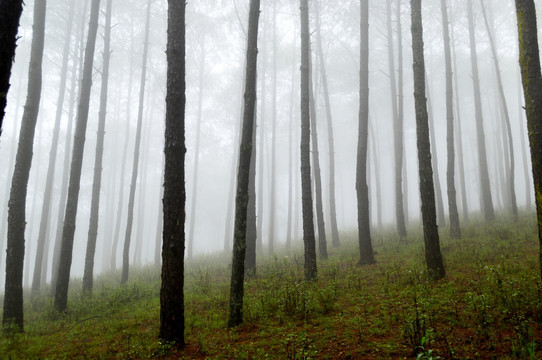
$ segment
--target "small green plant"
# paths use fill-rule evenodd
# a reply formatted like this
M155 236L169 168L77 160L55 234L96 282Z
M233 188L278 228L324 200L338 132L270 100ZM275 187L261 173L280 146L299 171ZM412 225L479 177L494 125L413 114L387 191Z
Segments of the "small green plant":
M424 335L421 340L419 347L418 345L418 350L419 352L416 358L418 360L434 360L441 359L440 355L439 357L434 355L434 351L431 349L426 349L426 338Z

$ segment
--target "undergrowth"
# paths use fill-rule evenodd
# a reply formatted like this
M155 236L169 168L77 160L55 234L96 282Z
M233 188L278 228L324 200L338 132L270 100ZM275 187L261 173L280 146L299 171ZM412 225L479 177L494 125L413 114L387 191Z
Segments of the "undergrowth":
M391 230L373 233L377 263L373 266L356 266L358 253L354 233L341 234L341 248L329 250L329 259L318 263L318 281L308 282L303 281L303 253L301 245L291 251L281 250L275 256L259 259L257 274L245 282L244 324L234 329L227 329L230 266L228 260L209 255L187 262L185 278L186 349L158 341L160 274L157 268L134 269L131 282L123 286L116 285L120 274L115 272L98 276L92 297L81 296L81 282L75 279L71 285L68 312L61 314L54 311L49 289L43 289L43 296L25 303L25 333L1 337L0 357L7 359L140 359L144 358L275 359L380 359L395 358L430 359L469 359L491 358L514 359L542 359L542 288L538 268L538 249L536 224L532 215L523 215L517 223L502 219L491 223L463 226L463 239L453 241L441 230L441 243L447 274L445 279L435 282L429 280L425 269L421 228L410 228L407 240L400 242Z

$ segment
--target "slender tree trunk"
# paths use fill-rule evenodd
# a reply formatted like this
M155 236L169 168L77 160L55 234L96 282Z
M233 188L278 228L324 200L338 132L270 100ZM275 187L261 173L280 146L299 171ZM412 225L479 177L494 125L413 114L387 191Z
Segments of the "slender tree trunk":
M542 78L540 64L535 5L533 0L515 0L519 39L519 59L521 69L527 119L527 124L530 144L537 213L537 219L539 232L540 252L540 273L542 278L542 166L541 162L542 156Z
M487 160L485 139L480 89L478 68L473 16L472 1L467 1L470 47L474 94L475 113L478 151L478 156L480 176L480 190L482 199L481 208L486 221L494 220L494 210L489 179Z
M509 167L507 167L507 171L508 175L506 180L510 202L510 209L515 220L517 220L518 214L515 190L515 172L514 149L509 113L503 86L497 51L492 29L490 27L487 17L484 2L481 0L482 9L482 13L490 42L490 46L494 62L499 97L506 129L508 148L509 146Z
M328 137L329 159L329 205L332 242L332 247L339 247L340 243L338 230L336 210L335 181L335 158L334 141L333 124L327 76L323 51L321 29L320 19L319 2L315 1L315 8L316 36L317 53L320 64L321 79L323 88L324 100L326 112L326 118Z
M62 236L62 244L60 252L59 265L55 291L54 305L56 310L65 311L67 307L68 290L72 260L74 235L75 231L80 182L85 140L91 91L93 63L98 23L100 0L92 0L88 33L85 54L82 82L77 117L71 165L70 172L70 176Z
M126 127L123 151L120 174L120 181L118 206L115 230L111 252L111 261L110 266L111 270L116 270L117 266L116 264L117 256L118 244L120 240L120 230L124 206L125 170L127 161L128 147L130 136L131 110L132 104L132 97L133 67L133 56L130 56L129 76L128 85L128 94L126 110ZM130 54L134 55L133 23L132 19L131 30L131 47Z
M265 26L262 36L261 48L263 48L261 60L262 64L261 83L261 92L259 124L259 142L257 151L258 155L257 161L258 167L257 173L258 177L257 204L257 251L261 251L263 248L263 223L264 183L264 149L265 133L266 97L266 81L267 59L267 46Z
M382 199L380 167L379 165L380 163L378 160L378 155L376 139L371 121L369 121L369 134L372 147L372 155L374 168L374 172L376 196L377 221L378 229L382 229Z
M4 254L4 241L7 237L6 230L7 224L8 200L9 202L10 187L6 181L4 200L5 201L0 221L0 268L2 268L2 262ZM10 179L13 175L14 163L16 155L17 145L16 138L17 140L17 133L18 127L16 123L14 123L11 139L12 144L9 159L8 174L6 179ZM14 119L18 119L19 117L20 102L22 97L22 87L19 87L17 96ZM19 83L22 83L23 73L21 70L19 77Z
M161 255L160 251L162 244L162 238L161 234L162 232L164 215L163 212L163 204L162 200L164 197L164 171L161 171L160 190L157 225L156 232L155 244L154 263L157 268L161 266ZM163 163L162 169L165 167Z
M518 77L518 119L520 126L520 130L521 148L523 168L523 172L525 191L525 196L526 210L530 212L532 204L531 191L532 187L530 179L529 170L529 166L528 162L527 155L525 140L525 134L526 134L524 122L525 121L523 107L520 105L523 103L522 98L521 70Z
M0 4L0 44L2 44L0 47L0 137L2 132L2 126L6 108L8 91L10 87L10 79L12 66L15 56L16 43L20 17L23 9L24 0L12 0L10 1L2 1Z
M323 208L322 183L320 165L318 142L316 103L314 93L314 86L312 80L312 64L309 65L311 69L310 74L311 78L310 81L310 119L312 148L312 160L315 190L317 223L318 235L319 255L321 259L328 259L327 248L327 242L325 228L325 222Z
M451 24L451 44L453 59L453 71L454 87L453 92L455 97L456 121L457 126L456 130L457 156L458 160L459 176L461 191L461 197L463 208L463 218L465 222L468 221L468 212L469 214L466 190L466 186L464 164L463 149L461 125L461 120L460 103L458 93L459 89L458 82L458 75L455 45L454 28L453 24Z
M425 74L427 102L427 107L428 113L431 148L432 160L432 164L434 179L434 188L436 201L438 225L444 227L446 222L445 219L444 207L440 179L438 163L435 129L435 120L433 114L433 110L430 93L431 93L429 83L427 80L427 75Z
M448 13L446 0L441 0L441 7L443 26L443 38L445 57L446 85L446 108L447 130L447 190L448 204L450 223L450 234L452 238L461 238L461 232L456 199L455 176L455 161L454 138L453 94L452 67L449 30Z
M165 341L174 342L184 348L184 296L185 216L186 195L185 188L185 175L184 171L186 150L184 138L185 132L185 11L186 5L185 1L168 0L167 61L167 84L165 141L164 152L165 156L163 212L162 281L160 296L160 326L159 337Z
M310 147L310 134L311 130L310 115L310 44L309 27L308 0L300 0L301 36L301 142L300 146L301 162L301 176L302 198L303 220L304 262L305 279L310 281L317 279L317 269L314 228L313 203L312 197L311 182Z
M88 233L83 281L83 293L92 294L93 283L94 261L98 228L98 221L99 211L102 170L105 130L109 74L110 52L112 0L107 0L106 11L103 62L100 103L99 119L98 125L96 151L94 167L94 171L91 206L90 221Z
M426 100L425 95L425 66L423 44L423 34L421 4L421 0L411 0L411 23L413 58L414 92L416 116L417 139L419 170L420 191L421 201L422 219L424 231L425 253L427 267L429 276L433 279L440 279L446 276L440 249L438 229L437 225L431 157L429 133L429 124Z
M294 206L293 195L295 184L294 185L295 179L294 175L295 171L293 164L294 155L293 148L294 135L293 124L294 99L295 83L295 74L296 68L295 63L292 67L291 81L290 98L289 124L288 147L288 177L289 175L288 184L288 216L287 220L286 249L291 248L293 230L292 225L292 219L294 211L293 206ZM296 57L296 41L297 37L294 37L293 56L294 60Z
M135 195L137 181L141 142L142 123L143 117L143 108L145 93L145 87L147 64L147 59L149 39L150 19L151 0L149 0L147 4L147 9L145 35L143 54L141 79L140 86L138 117L134 154L134 158L131 181L128 207L127 220L123 253L123 263L121 279L121 284L125 284L128 280L129 270L129 255L133 222L133 218Z
M70 92L70 101L68 117L68 122L66 134L66 141L64 149L64 155L63 170L61 190L55 235L55 243L53 253L53 258L51 272L51 295L54 296L56 289L62 241L62 234L64 223L64 218L68 193L70 166L71 160L73 121L74 113L77 99L81 90L81 86L78 82L82 71L84 58L83 54L84 48L85 23L88 6L88 0L85 0L83 13L81 17L81 23L79 28L79 32L76 37L76 45L79 41L79 50L77 51L78 55L73 57L72 74Z
M245 269L245 273L250 276L254 276L256 273L256 252L257 230L256 203L256 133L257 129L256 124L256 114L257 112L255 104L254 124L252 138L252 142L251 159L249 177L248 199L247 212L246 246Z
M277 133L276 129L277 121L277 55L276 57L277 51L276 18L277 18L276 1L273 1L273 42L272 65L273 69L272 92L272 124L271 135L272 139L271 152L271 163L269 211L269 236L268 243L269 249L269 255L274 253L275 234L276 192L276 141Z
M33 23L33 30L28 77L28 92L22 120L16 159L11 188L8 213L8 230L6 258L6 275L3 310L3 323L4 331L23 332L23 272L25 241L26 211L26 201L27 189L33 153L33 143L41 96L42 78L42 65L46 11L46 0L36 1L34 6ZM4 108L2 106L2 118Z
M397 94L397 89L395 73L395 66L393 40L391 0L386 0L387 28L389 71L391 93L393 125L394 133L394 144L395 174L394 178L395 182L395 208L397 232L400 238L404 238L407 234L404 216L404 212L402 186L403 147L403 125L399 118L398 111L398 104L399 100ZM399 32L398 36L402 36Z
M252 141L254 130L254 122L256 94L257 52L258 27L260 4L260 0L250 0L250 7L246 60L246 81L244 95L245 101L244 105L242 133L239 154L239 163L237 181L236 203L233 248L232 271L230 293L230 306L228 327L234 327L240 325L243 321L244 269L246 246L246 229L247 211L249 196L248 192L249 186L251 156L252 152Z
M32 294L33 298L39 292L42 279L42 271L44 259L44 251L46 243L49 242L49 225L51 221L52 191L56 162L60 128L60 124L62 116L64 99L66 91L67 73L74 13L74 1L72 0L69 5L69 17L66 30L60 81L55 120L47 173L41 212L41 217L37 245L32 285ZM47 262L46 256L44 261Z
M397 117L397 127L400 132L400 136L397 140L400 142L401 156L402 189L403 214L405 229L408 222L408 215L409 217L408 208L408 173L406 163L406 155L404 135L404 85L403 46L402 36L403 37L401 14L401 6L402 0L397 0L396 9L397 33L398 69L398 95L397 110L398 108ZM380 187L379 183L376 187ZM406 234L406 228L405 230L405 236Z
M188 259L191 259L193 254L194 234L196 215L196 209L198 185L199 162L200 144L201 130L202 114L203 92L203 82L205 74L205 34L202 34L201 47L201 57L199 61L200 66L199 71L199 83L198 104L198 108L196 130L196 140L194 154L193 180L192 191L192 198L190 216L189 234L188 238L187 255Z

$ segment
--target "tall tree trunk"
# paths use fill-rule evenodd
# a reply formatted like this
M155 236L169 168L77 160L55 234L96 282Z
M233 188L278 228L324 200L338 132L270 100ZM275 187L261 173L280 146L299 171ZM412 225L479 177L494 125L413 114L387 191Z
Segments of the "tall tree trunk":
M326 118L328 137L329 159L329 205L332 242L332 247L339 247L340 243L338 230L336 210L335 179L335 158L334 141L333 124L327 76L323 51L321 29L320 18L319 1L315 1L315 8L316 36L317 53L320 64L321 79L323 88L324 100L326 112Z
M505 123L509 153L509 168L507 168L507 173L508 175L506 180L510 202L510 210L515 220L517 220L518 214L515 190L515 172L514 149L509 113L503 86L500 68L496 46L493 34L493 30L490 26L487 17L484 2L480 0L482 7L482 13L490 42L490 46L494 62L499 97L502 110L503 119Z
M310 48L309 24L308 5L308 0L300 0L301 36L301 139L300 148L302 200L303 218L304 264L305 280L315 280L317 277L317 269L314 228L313 203L312 197L311 182L310 147L310 134L311 130L310 117Z
M432 160L433 176L435 195L436 200L438 225L444 227L446 222L445 217L443 200L442 191L440 180L437 152L436 142L435 127L435 120L433 114L433 110L430 93L431 93L429 83L425 72L425 78L427 101L427 105L429 125L431 148Z
M259 141L257 153L258 158L257 159L258 168L257 172L258 178L257 201L257 251L261 251L263 248L263 223L264 183L264 151L265 131L266 99L266 81L267 59L266 27L264 25L264 29L262 37L261 47L263 47L261 60L262 64L261 83L260 109L259 124Z
M375 262L370 231L369 202L369 196L367 184L367 156L368 134L369 112L369 13L368 0L360 0L361 9L360 28L360 91L359 120L356 175L357 207L358 237L360 256L359 265L373 264Z
M380 168L378 159L378 155L376 139L371 121L369 121L369 134L372 147L372 155L373 161L374 173L376 192L376 198L377 220L378 228L382 230L382 208L381 181Z
M397 33L398 69L398 97L397 102L398 114L397 112L398 121L397 125L400 131L401 135L397 141L400 141L401 157L402 187L403 215L405 226L408 224L408 219L409 215L408 210L408 173L406 161L406 155L404 135L404 82L403 49L401 11L401 6L402 0L397 0L396 9ZM381 184L377 184L379 188Z
M86 251L83 281L83 293L92 294L93 283L94 261L98 228L98 221L99 211L102 170L105 130L109 74L110 52L112 0L107 0L106 9L103 62L99 117L97 135L96 153L95 158L90 220Z
M524 114L523 107L520 105L523 103L521 98L522 98L521 70L518 77L518 119L520 126L520 130L521 148L523 168L523 172L525 191L525 196L526 210L530 211L532 206L531 191L532 187L529 172L529 166L528 162L527 155L525 140L526 134L524 120Z
M252 141L254 130L254 121L256 97L257 50L258 28L260 5L260 0L250 0L250 7L246 59L246 81L244 93L244 104L242 134L239 155L239 164L238 168L235 217L231 282L228 327L234 327L240 325L243 321L244 271L244 267L246 248L246 233L249 183L252 148Z
M110 266L111 270L116 270L117 266L116 265L118 245L120 238L120 229L122 220L122 216L124 207L125 169L127 161L128 147L130 136L130 131L132 99L132 93L133 71L134 65L133 56L130 56L129 76L128 85L128 93L126 109L126 126L123 151L120 174L120 181L118 206L115 230L111 252L111 261ZM132 15L131 32L130 31L131 37L130 41L131 45L130 55L134 55L134 40L133 35L134 31L133 26L133 17Z
M314 93L314 87L312 79L312 64L309 64L310 68L310 100L310 119L312 148L312 160L315 188L314 190L316 199L316 210L318 235L319 255L321 259L328 259L327 250L327 245L323 207L322 184L319 155L318 142L316 103Z
M60 252L59 265L55 291L54 305L56 310L65 311L67 307L67 302L68 290L72 260L73 247L81 174L88 116L92 81L92 74L99 13L100 0L92 0L88 33L85 54L82 82L77 117L70 173L70 177L69 184L62 236L62 244Z
M4 241L7 236L6 232L7 224L7 219L8 205L10 190L10 186L6 182L5 190L5 194L3 198L5 202L2 211L2 217L0 220L0 268L2 268L2 262L4 254ZM16 140L18 127L15 121L12 132L11 137L12 145L10 150L8 172L6 179L10 179L13 175L14 162L16 156L17 144ZM19 118L20 103L22 96L23 91L21 86L18 89L16 104L15 109L15 113L14 120ZM22 83L23 73L21 70L19 77L19 83Z
M81 85L78 81L83 67L83 59L85 27L85 23L88 6L88 0L85 0L84 7L79 28L79 32L76 36L76 44L79 49L73 59L71 85L70 88L70 101L68 117L68 122L66 134L66 140L64 150L64 155L62 181L55 235L55 243L53 251L53 255L51 273L51 295L54 296L56 289L62 241L62 234L64 223L64 219L69 182L70 165L71 161L72 142L73 121L75 108L78 97L81 90Z
M139 99L138 118L134 154L134 160L133 164L129 198L127 218L127 222L123 252L123 263L121 279L121 284L125 284L128 280L129 270L129 255L133 222L133 218L135 195L137 181L141 142L141 138L143 115L143 106L145 94L145 88L147 64L147 59L149 39L150 19L151 0L149 0L147 4L147 8L145 34L143 54Z
M2 126L6 108L8 91L10 87L10 79L12 66L15 56L16 43L20 17L23 9L23 0L13 0L9 1L2 1L0 4L0 45L0 72L0 137L2 132Z
M461 232L456 199L455 176L455 161L454 138L453 94L452 67L449 28L448 13L446 0L441 0L441 7L443 26L443 38L445 57L446 85L446 108L447 130L447 190L448 204L450 223L450 234L452 238L461 238Z
M184 336L184 296L185 216L185 204L186 200L184 167L186 150L184 138L185 132L185 13L186 5L185 1L168 0L167 61L167 85L165 141L164 150L165 158L163 212L162 281L160 296L160 326L159 337L164 340L177 343L181 347L185 345Z
M459 173L459 178L461 190L461 197L463 209L463 218L465 222L468 221L468 212L469 214L466 190L466 186L464 165L463 148L461 125L461 120L460 103L458 93L459 89L458 82L458 74L454 31L454 27L452 22L450 31L453 59L453 71L454 87L453 91L455 99L456 118L457 120L456 135L457 153Z
M3 312L3 326L5 331L23 332L23 271L25 240L26 212L26 198L29 175L32 162L34 136L40 103L42 82L42 65L46 11L46 1L42 0L35 3L33 18L33 30L28 78L28 92L22 120L16 159L11 188L8 213L8 230L6 258L6 275Z
M429 124L426 100L425 95L425 66L423 44L423 34L421 4L421 0L411 0L411 23L413 58L414 92L416 117L417 138L420 192L421 200L422 220L424 231L425 254L427 267L429 276L433 279L440 279L444 277L445 273L439 241L439 237L436 216L435 200L429 134Z
M486 221L494 220L494 210L489 179L484 129L483 124L483 117L481 99L477 58L476 46L472 5L472 1L467 1L468 17L471 60L473 82L475 111L478 152L478 156L480 176L481 208Z
M192 259L193 251L196 214L196 209L198 185L199 161L201 129L203 94L203 82L205 74L205 34L202 34L201 47L201 57L199 60L199 80L197 120L196 129L196 140L194 152L194 165L193 170L192 193L192 198L190 216L189 234L188 238L187 255L188 259Z
M519 60L521 69L527 119L527 124L530 144L533 175L537 213L537 218L539 233L540 253L540 274L542 278L542 162L542 78L540 64L535 5L533 0L515 0L519 39Z
M164 172L162 171L161 179L160 184L160 191L158 211L158 218L157 223L155 243L154 264L157 268L161 265L161 255L160 251L162 243L162 236L161 236L163 225L163 205L162 200L164 196L164 186L163 188L164 180Z
M272 125L271 135L272 139L271 152L271 163L270 186L269 213L269 237L268 241L269 251L269 255L274 253L275 234L276 194L276 142L277 132L276 130L277 122L277 47L276 20L277 16L276 1L273 1L273 38L272 65L273 69L272 92Z
M254 124L252 138L251 162L250 165L247 213L246 246L245 269L245 273L250 276L254 276L256 273L256 252L257 230L256 201L256 133L257 129L256 124L256 114L257 112L255 104Z
M404 216L404 212L402 186L403 147L403 125L398 116L398 104L399 100L397 94L397 87L396 83L393 38L391 0L386 0L387 28L389 74L391 91L392 111L394 135L394 149L395 171L394 182L395 180L395 208L397 232L400 238L404 238L407 234ZM398 33L399 38L402 35Z
M59 90L55 120L47 173L46 178L44 194L42 205L41 216L37 245L32 285L32 297L39 293L42 277L41 273L43 268L45 244L49 241L48 232L51 219L50 215L52 203L52 191L56 162L60 128L60 124L62 116L64 99L66 91L67 73L74 13L74 0L69 3L69 17L65 34L65 41L64 45ZM47 262L47 257L44 261Z
M291 79L290 100L289 121L288 144L288 185L288 208L287 227L286 242L285 246L287 250L291 247L293 230L292 219L294 211L293 206L295 206L293 199L295 177L294 175L296 172L293 163L294 158L293 145L294 137L293 116L294 106L295 76L296 67L294 62L292 69ZM297 44L296 39L298 38L294 36L293 59L296 59L296 48Z

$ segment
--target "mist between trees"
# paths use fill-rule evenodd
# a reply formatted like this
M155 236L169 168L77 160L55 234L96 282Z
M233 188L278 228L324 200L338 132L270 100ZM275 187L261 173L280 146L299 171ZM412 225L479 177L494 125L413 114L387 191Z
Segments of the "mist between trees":
M71 276L83 277L91 213L97 230L95 252L94 274L123 268L123 283L128 277L128 266L160 265L165 116L167 4L159 1L101 1L94 55L86 51L91 4L96 2L48 0L45 26L41 90L26 197L26 216L23 285L34 289L55 281L59 252L66 201L74 132L87 135L81 154L81 177L75 209ZM323 0L309 3L310 55L311 177L318 256L326 258L326 248L340 246L339 233L358 229L358 196L356 186L360 114L367 112L364 177L368 186L368 208L371 229L393 228L402 239L409 224L421 224L422 215L419 189L417 121L414 97L413 44L410 4L406 1L370 1L368 9L368 98L367 109L360 108L360 42L360 2ZM494 210L517 216L517 208L535 210L522 87L520 76L517 25L513 0L467 1L447 1L449 49L444 46L442 9L439 0L422 2L424 74L425 94L430 152L435 196L435 216L441 228L481 215L491 221ZM189 2L186 11L186 257L223 251L229 257L233 245L236 183L242 125L249 2L217 0ZM297 1L262 1L260 7L253 162L256 203L253 208L257 233L256 252L273 254L277 248L301 243L303 236L300 149L301 130L300 19ZM0 144L0 255L0 270L5 270L8 206L20 128L27 91L35 2L28 2L23 10ZM87 130L77 129L79 94L84 91L84 70L93 90L89 93ZM103 161L96 161L97 143L103 142ZM96 184L95 166L101 169L101 180ZM92 211L93 195L100 199ZM456 160L450 164L450 149ZM372 263L372 257L359 262Z

